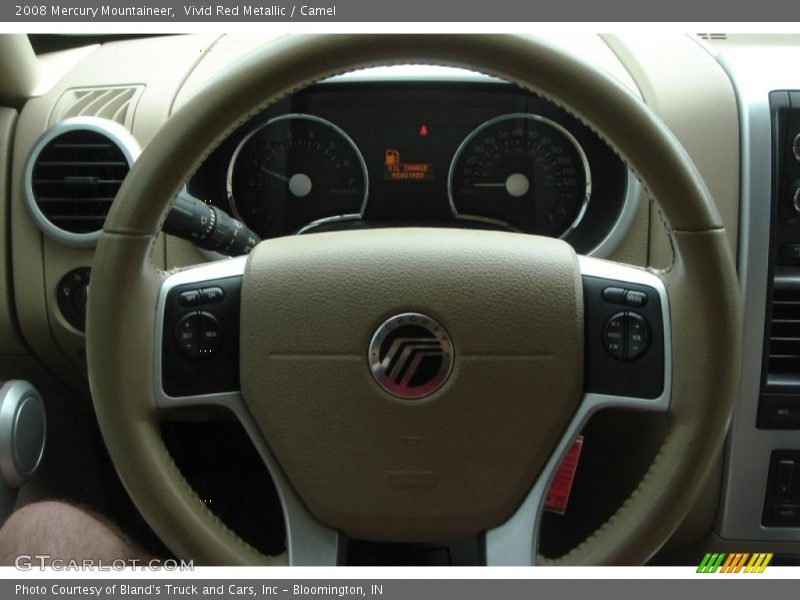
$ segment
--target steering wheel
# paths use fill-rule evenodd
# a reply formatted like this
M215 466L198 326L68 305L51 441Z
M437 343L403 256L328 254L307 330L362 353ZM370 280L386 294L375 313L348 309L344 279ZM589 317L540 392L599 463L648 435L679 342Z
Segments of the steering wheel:
M129 494L149 524L176 555L207 564L338 564L341 535L380 541L433 541L485 533L487 565L537 564L541 506L557 465L588 418L601 407L667 412L669 431L645 478L613 517L556 564L635 564L645 562L667 539L691 507L722 446L738 381L740 314L736 273L721 220L702 180L683 148L654 114L610 76L545 43L524 36L382 35L376 36L293 36L278 40L240 60L172 116L144 150L118 194L97 247L88 306L87 344L91 389L105 443ZM468 68L502 78L556 102L596 131L628 164L663 211L675 259L667 270L655 271L577 256L564 241L520 234L465 230L405 229L323 233L264 241L248 256L169 273L154 268L151 253L171 200L204 158L242 123L277 100L320 79L358 68L419 62ZM235 413L263 458L279 490L287 529L287 555L264 556L219 522L184 480L159 435L162 410L187 405L223 405ZM214 304L187 308L183 293L215 287ZM624 304L606 288L626 289L634 304Z

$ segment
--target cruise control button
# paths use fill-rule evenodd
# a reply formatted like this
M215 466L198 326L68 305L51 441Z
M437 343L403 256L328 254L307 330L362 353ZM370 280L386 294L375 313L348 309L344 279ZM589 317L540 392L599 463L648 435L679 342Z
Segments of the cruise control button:
M181 354L188 358L196 358L198 354L197 320L198 312L193 312L182 317L175 329L175 341Z
M219 323L215 316L207 312L200 312L198 318L198 324L197 328L198 334L198 354L202 356L207 356L211 355L218 349L221 342L221 328Z
M222 300L224 296L224 292L222 288L216 286L214 287L202 288L201 293L203 298L206 303L214 303L218 302Z
M648 349L650 340L649 329L647 322L642 316L635 313L627 313L627 349L626 358L629 360L635 360L641 357Z
M625 297L624 301L626 305L633 307L642 307L646 305L648 301L648 296L645 292L633 290L629 290L625 293Z
M618 313L610 318L605 324L603 332L603 343L607 351L616 358L621 359L625 359L625 313Z
M199 290L188 290L190 291L185 291L180 294L179 301L182 306L194 306L202 303L203 299L201 294Z
M620 304L622 303L625 295L625 291L623 288L613 287L608 287L602 290L602 298L607 302L613 303Z

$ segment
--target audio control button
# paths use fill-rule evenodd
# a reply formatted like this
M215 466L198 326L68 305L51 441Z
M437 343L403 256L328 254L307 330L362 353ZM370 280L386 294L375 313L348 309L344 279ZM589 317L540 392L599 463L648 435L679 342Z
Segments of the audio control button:
M650 340L650 333L649 324L643 316L633 312L621 312L610 317L603 328L603 344L607 351L615 358L622 360L634 361L642 357L649 350Z
M607 302L618 304L620 304L623 302L625 295L625 291L623 288L615 287L608 287L602 290L602 298Z
M626 358L631 361L639 358L646 353L650 342L649 328L646 320L640 315L636 313L627 313L627 345Z
M198 319L197 334L198 340L197 344L199 356L210 356L219 348L221 341L222 334L219 322L213 314L204 311L198 314Z
M199 312L191 312L182 317L176 327L175 332L175 341L181 354L187 358L193 359L197 357L198 353L198 332L197 324Z
M625 304L629 306L638 308L643 307L647 304L648 300L648 296L645 292L634 290L628 290L625 295Z
M603 332L603 344L607 351L614 357L618 359L625 359L625 325L626 313L619 313L609 318L605 325Z

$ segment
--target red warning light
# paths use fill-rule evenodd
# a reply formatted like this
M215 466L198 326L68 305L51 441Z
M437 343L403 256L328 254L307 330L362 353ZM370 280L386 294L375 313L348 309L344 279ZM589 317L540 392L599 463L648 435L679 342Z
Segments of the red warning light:
M428 135L428 129L426 124L423 124L420 129L419 131L419 135L424 137Z

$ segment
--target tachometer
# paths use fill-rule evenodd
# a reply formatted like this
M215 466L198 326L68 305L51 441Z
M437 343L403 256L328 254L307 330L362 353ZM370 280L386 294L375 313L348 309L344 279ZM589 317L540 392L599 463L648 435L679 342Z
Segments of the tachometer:
M367 195L368 177L363 157L350 137L333 123L312 115L304 114L287 114L270 120L245 138L234 152L228 171L228 193L231 209L236 216L264 238L292 233L319 219L347 216L356 217L362 214Z
M477 127L460 145L450 167L448 190L453 211L463 218L480 218L503 222L519 230L554 237L564 237L577 226L586 210L591 193L591 179L588 161L582 148L573 135L562 126L542 116L524 113L513 113L494 118Z

